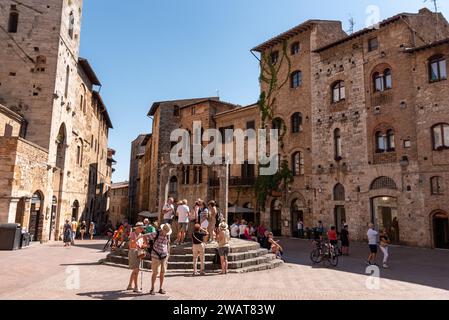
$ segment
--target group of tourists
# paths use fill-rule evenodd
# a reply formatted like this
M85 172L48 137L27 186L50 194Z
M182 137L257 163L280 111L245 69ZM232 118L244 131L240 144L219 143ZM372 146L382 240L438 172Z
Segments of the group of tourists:
M349 228L347 223L343 222L343 226L340 232L338 232L336 226L330 226L330 229L326 232L322 221L319 221L317 227L313 228L312 233L315 241L327 241L331 247L336 250L339 254L348 256L350 243ZM389 268L388 264L389 252L389 246L391 242L388 232L386 228L382 228L379 232L375 230L374 223L369 223L367 234L369 249L369 255L366 261L366 265L376 265L376 259L379 248L383 254L382 267L385 268ZM299 227L300 222L303 226L302 221L297 223Z
M389 268L388 264L389 252L389 246L391 242L386 229L385 228L381 229L380 233L375 230L374 224L370 223L369 228L367 232L368 241L370 252L367 261L366 260L367 265L376 265L375 260L376 262L376 258L378 251L379 247L383 254L383 262L382 264L383 268Z
M91 221L88 228L86 221L81 221L79 224L74 217L71 221L67 218L63 227L63 242L65 247L68 247L72 245L75 245L75 241L77 237L77 234L79 234L79 239L84 241L84 237L87 231L91 240L93 240L94 236L96 233L95 223Z
M225 221L222 213L214 201L204 202L201 198L197 200L192 209L188 205L188 200L183 200L175 204L174 199L170 197L163 207L163 224L159 226L157 221L151 222L147 219L131 228L126 219L113 235L115 247L119 247L123 243L128 243L129 268L132 270L127 289L137 293L141 293L138 284L139 271L142 267L144 257L151 257L151 264L152 274L150 295L156 295L155 284L159 276L159 294L167 294L163 287L165 275L168 267L168 261L170 253L171 237L175 228L179 231L173 243L174 247L188 244L192 246L193 266L193 276L205 275L205 264L206 244L212 242L217 244L217 250L216 255L220 257L221 273L224 275L228 273L228 258L230 251L230 234L229 227ZM198 259L201 264L198 271Z

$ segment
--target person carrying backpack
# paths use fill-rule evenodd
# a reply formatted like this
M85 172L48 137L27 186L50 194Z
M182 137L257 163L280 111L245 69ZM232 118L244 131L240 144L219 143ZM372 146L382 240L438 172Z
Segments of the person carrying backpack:
M168 266L169 251L170 241L170 235L172 234L172 230L169 224L163 224L160 229L155 232L144 235L140 237L146 237L150 244L148 249L151 254L152 268L152 274L150 295L155 295L155 289L154 291L155 284L158 274L160 278L160 289L157 293L165 295L167 293L163 288L164 279Z

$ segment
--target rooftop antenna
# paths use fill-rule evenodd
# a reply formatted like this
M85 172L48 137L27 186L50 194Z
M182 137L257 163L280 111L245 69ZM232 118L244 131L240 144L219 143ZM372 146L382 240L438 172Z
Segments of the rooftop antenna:
M438 4L437 0L424 0L425 3L429 2L433 3L435 16L436 22L435 26L436 30L435 35L436 39L434 40L438 40L440 37L439 21L438 8Z
M216 95L219 99L220 97L220 92L218 88L216 91Z
M433 3L434 7L434 12L437 13L438 11L438 5L437 0L424 0L425 4L426 2L430 2Z
M347 32L350 34L353 34L354 32L354 30L356 23L353 17L351 15L348 21L349 21L349 28Z

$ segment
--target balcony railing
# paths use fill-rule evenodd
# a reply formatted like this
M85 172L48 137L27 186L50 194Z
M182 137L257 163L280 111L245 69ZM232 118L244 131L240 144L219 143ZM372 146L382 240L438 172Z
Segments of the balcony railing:
M229 180L229 186L233 187L244 186L251 186L255 184L256 178L257 177L230 177ZM220 186L220 182L218 178L214 178L216 179L210 179L209 182L210 187L218 187Z

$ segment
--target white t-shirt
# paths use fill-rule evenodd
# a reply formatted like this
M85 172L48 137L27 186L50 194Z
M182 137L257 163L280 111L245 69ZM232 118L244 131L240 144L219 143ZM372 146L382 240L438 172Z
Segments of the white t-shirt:
M245 230L247 226L242 224L242 225L239 226L239 235L243 235L245 232Z
M367 233L369 245L377 245L377 240L378 232L373 229L369 229Z
M239 226L237 224L233 224L230 229L231 229L231 237L235 238L239 237Z
M174 206L175 205L166 203L163 208L164 212L165 210L164 219L168 220L173 219L174 213ZM167 210L169 211L166 211Z
M190 210L188 206L186 205L181 205L177 207L178 221L180 223L189 223L189 214Z

